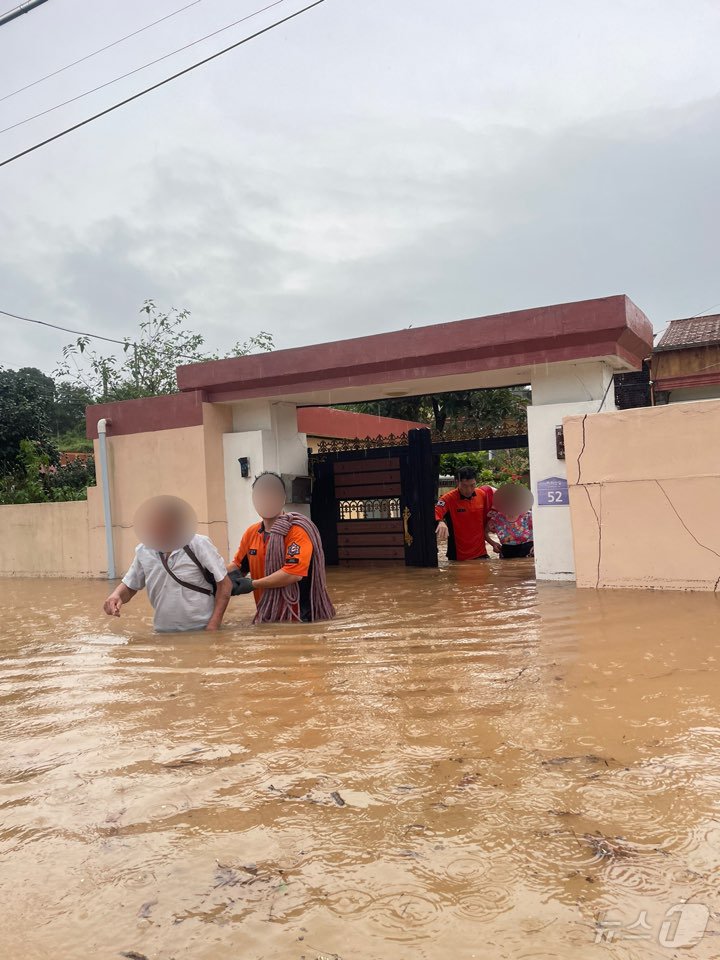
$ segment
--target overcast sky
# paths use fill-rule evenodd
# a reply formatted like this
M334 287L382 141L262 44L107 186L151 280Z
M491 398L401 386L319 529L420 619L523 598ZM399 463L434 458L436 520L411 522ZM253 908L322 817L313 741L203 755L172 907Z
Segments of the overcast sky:
M626 292L661 329L670 319L702 312L720 302L718 251L720 143L720 4L715 0L512 0L327 0L317 8L107 117L0 169L0 309L111 336L132 335L143 299L187 308L211 347L223 349L259 330L270 331L280 348L564 301ZM184 5L190 0L53 0L0 29L0 96ZM92 60L0 104L0 127L6 127L252 12L270 0L203 0L185 12ZM1 160L300 7L298 0L285 3L176 57L0 136ZM36 365L51 372L69 336L0 318L0 365Z

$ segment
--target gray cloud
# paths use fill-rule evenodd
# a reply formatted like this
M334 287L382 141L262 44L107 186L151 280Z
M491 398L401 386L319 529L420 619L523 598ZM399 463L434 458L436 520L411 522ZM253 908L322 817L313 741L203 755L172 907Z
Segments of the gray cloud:
M428 45L427 25L414 22L408 34L394 33L409 49L367 45L377 67L356 84L374 0L364 10L353 50L334 51L336 89L317 86L321 64L308 62L314 38L308 25L273 48L288 73L273 87L272 109L265 101L245 115L236 90L227 87L228 65L204 85L193 86L190 101L144 102L141 110L34 159L24 170L10 166L8 201L0 207L0 307L117 336L131 331L141 301L152 296L165 306L186 306L214 348L265 328L283 347L548 303L627 292L658 325L720 302L715 235L720 203L715 182L720 150L720 99L704 77L681 76L682 56L661 97L651 95L650 76L628 87L627 108L620 111L618 75L633 36L603 39L617 66L603 100L602 80L586 73L579 90L567 90L563 70L583 70L574 51L556 68L541 55L514 74L502 56L484 61L491 87L508 77L506 91L488 107L471 58L474 41L451 30L457 49L435 47L426 71L415 61L418 45ZM5 363L53 366L64 340L1 322ZM673 13L664 6L644 56L649 60L667 47ZM349 7L341 1L324 22L330 31L346 27ZM627 6L619 2L612 14L641 27ZM688 64L709 40L705 35L683 52ZM402 76L390 66L395 53L408 69ZM387 23L399 31L401 0ZM260 70L264 57L255 51L248 66ZM496 103L513 104L504 123ZM531 38L521 32L518 44L530 47ZM409 96L416 80L422 96ZM32 175L45 172L36 190ZM296 92L286 79L298 77Z

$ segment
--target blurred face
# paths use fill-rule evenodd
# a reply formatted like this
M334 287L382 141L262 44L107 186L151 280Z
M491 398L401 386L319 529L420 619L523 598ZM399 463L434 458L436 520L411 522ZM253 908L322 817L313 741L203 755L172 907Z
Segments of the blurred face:
M164 553L168 553L181 548L189 542L196 530L196 517L191 507L184 501L178 498L167 496L158 496L146 501L137 511L134 521L134 526L138 539L150 548Z
M458 483L458 488L462 497L471 498L477 487L477 480L473 478L471 479L461 479Z
M264 519L273 519L282 513L286 500L285 490L280 480L273 476L265 476L257 480L252 491L253 504L259 516Z
M531 492L524 486L512 484L506 484L497 489L493 499L493 505L495 509L510 519L514 519L532 508L533 498Z

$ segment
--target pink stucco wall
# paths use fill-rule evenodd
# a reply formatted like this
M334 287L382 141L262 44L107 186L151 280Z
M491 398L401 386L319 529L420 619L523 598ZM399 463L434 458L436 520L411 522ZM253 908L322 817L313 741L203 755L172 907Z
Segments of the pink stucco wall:
M229 551L224 480L223 435L232 429L232 413L229 407L203 403L201 424L172 427L170 420L157 429L142 432L130 428L125 420L126 432L107 436L116 568L121 577L131 562L137 541L133 525L134 512L146 498L163 492L185 498L195 509L198 519L198 532L210 537L225 558ZM102 479L98 475L98 486L89 488L87 501L0 506L0 576L28 576L103 577L108 573L102 495Z
M624 587L691 590L717 590L720 580L720 399L598 414L563 419L577 584L581 587Z

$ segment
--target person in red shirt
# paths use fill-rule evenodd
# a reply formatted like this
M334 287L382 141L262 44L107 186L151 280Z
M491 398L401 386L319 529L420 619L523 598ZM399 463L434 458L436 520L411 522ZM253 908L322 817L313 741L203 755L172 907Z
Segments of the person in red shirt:
M449 560L465 561L477 559L488 559L486 544L485 529L489 507L488 496L484 489L477 486L477 473L473 467L462 467L458 472L458 486L440 499L436 505L435 512L437 538L439 543L448 542L447 555Z
M488 510L492 509L493 505L494 495L497 489L488 485L484 485L478 488L480 490L485 494L488 508Z

